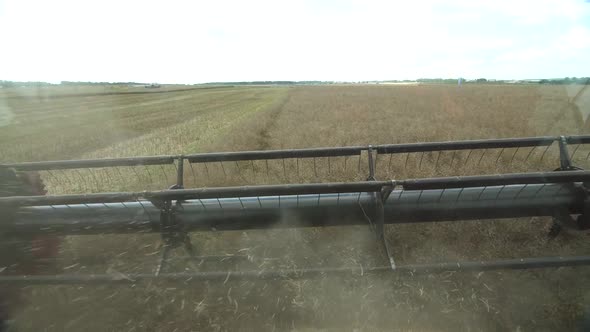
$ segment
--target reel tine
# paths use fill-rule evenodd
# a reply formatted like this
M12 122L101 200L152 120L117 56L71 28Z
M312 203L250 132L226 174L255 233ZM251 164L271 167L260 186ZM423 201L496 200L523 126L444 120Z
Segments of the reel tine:
M163 165L160 165L160 168L164 176L166 183L167 187L169 184L169 183L167 175L165 169Z
M478 202L481 198L481 197L487 188L487 186L484 186L482 190L479 194L477 198Z
M254 161L252 160L250 160L250 162L252 170L252 176L254 179L255 175L255 168Z
M459 200L461 195L465 188L461 188L458 195L457 194L457 198L455 200L455 205Z
M123 183L124 179L124 177L122 175L119 167L114 167L114 168L116 172L119 177L119 183Z
M241 171L241 167L239 165L238 161L235 161L235 163L238 173L239 177L244 181L246 181L246 180L243 176Z
M388 163L388 176L391 177L391 167L393 155L393 153L390 153L390 155Z
M452 169L452 167L457 151L458 150L453 150L451 161L449 167L450 168Z
M466 166L469 160L471 155L472 155L473 149L470 149L466 158L464 165Z
M132 170L137 178L138 182L141 182L141 178L139 174L136 169L136 166L130 166Z
M378 166L377 168L379 157L380 156L377 152L375 153L374 164L375 174L377 174L378 170Z
M346 174L347 168L347 162L348 156L345 156L344 159L344 171Z
M287 182L287 175L286 171L285 158L280 159L282 160L282 163L283 171L284 178ZM315 163L315 158L314 161Z
M443 188L439 197L438 198L437 203L440 202L440 201L442 198L446 190L446 188Z
M316 159L317 158L313 157L313 166L314 174L315 178L318 178L316 163Z
M102 190L101 189L100 184L99 186L99 182L96 177L93 171L93 170L88 169L88 171L93 179L93 180L95 183L97 190L98 191Z
M543 184L535 193L533 197L536 197L546 186L546 184Z
M269 170L268 159L265 159L266 170L267 180L269 177Z
M529 185L527 184L525 184L517 193L514 198L515 199L517 199L523 190L527 188L526 187Z
M151 184L155 183L154 182L148 167L145 165L143 165L148 175L150 185Z
M495 165L497 165L505 149L506 148L502 148L495 161Z
M549 146L548 144L542 155L541 156L540 161L543 161L545 155L549 149L552 145L551 143Z
M196 180L196 176L194 170L193 165L189 160L189 166L193 180L193 184L196 186L197 181Z
M495 199L493 200L498 200L500 195L501 195L502 191L504 190L506 186L504 184L500 189L496 195Z
M227 177L227 175L222 161L219 162L224 176L224 179L228 178Z
M207 166L207 162L203 162L205 163L202 163L205 169L206 176L207 178L211 177L209 175L209 171Z
M404 166L404 170L408 169L407 168L407 166L409 159L410 153L408 152L406 155L405 163Z
M425 151L421 152L421 155L419 163L418 169L421 170L421 166L423 161L423 159L425 152L423 152Z
M523 162L523 163L527 162L530 157L534 151L537 147L538 146L533 146L525 158Z
M54 175L53 174L50 170L46 170L46 171L53 180L52 181L52 182L55 181L55 183L63 187L63 185L59 179Z
M148 210L145 207L141 201L142 200L136 199L136 202L141 206L143 210L146 214L151 220L151 217Z
M109 172L109 168L112 168L110 167L104 167L96 169L97 174L101 181L100 182L101 190L102 192L106 186L108 188L110 183L112 182L112 178L110 173Z
M573 160L574 156L578 150L581 145L582 144L578 144L573 151L570 157L571 160Z
M99 174L106 174L103 176L101 175L103 188L106 185L104 184L108 184L107 187L111 187L112 179L112 177L109 171L109 168L111 167L106 167L101 169L101 173Z
M487 151L487 149L483 149L483 152L481 156L478 161L477 165L479 166L481 163Z
M64 182L67 182L68 186L72 186L72 182L70 181L68 176L65 172L65 171L61 169L59 170L60 172L62 177L64 178Z
M74 171L78 176L80 180L80 181L84 183L85 188L88 188L88 183L87 185L86 181L78 169L74 169ZM97 186L97 191L98 189L98 184Z
M517 147L515 150L515 151L512 156L508 164L509 165L511 165L515 157L518 152L520 147Z
M296 160L296 172L298 180L299 182L300 180L299 165L299 158L295 158Z
M361 171L361 164L362 158L360 154L359 155L358 166L357 173L357 177L358 177Z
M435 166L433 172L436 173L438 169L438 165L442 152L443 151L438 151L437 160L436 158Z
M328 174L330 177L331 173L331 167L330 158L328 155L327 159L328 167Z

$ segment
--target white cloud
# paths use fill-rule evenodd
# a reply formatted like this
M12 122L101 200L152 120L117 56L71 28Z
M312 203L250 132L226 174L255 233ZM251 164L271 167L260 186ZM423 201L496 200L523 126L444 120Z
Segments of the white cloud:
M0 5L0 79L57 81L61 80L193 82L251 80L354 80L457 76L503 78L575 76L590 75L585 59L590 58L590 5L581 0L503 1L485 2L461 0L408 2L379 0L315 1L277 1L265 0L243 1L76 1L4 0Z

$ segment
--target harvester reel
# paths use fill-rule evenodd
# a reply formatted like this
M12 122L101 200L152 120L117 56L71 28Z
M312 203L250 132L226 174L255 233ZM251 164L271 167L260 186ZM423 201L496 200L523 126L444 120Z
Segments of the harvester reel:
M572 158L582 145L590 143L590 136L561 136L358 146L288 150L250 151L85 160L48 161L0 165L0 171L15 175L6 183L17 183L15 172L62 172L73 169L85 181L78 169L85 169L94 177L85 182L99 184L91 169L115 169L117 175L120 167L145 167L151 183L154 177L146 167L173 165L176 169L176 184L166 190L133 192L107 192L47 196L40 192L5 191L0 199L0 208L8 212L3 214L0 230L6 237L29 238L39 236L153 233L160 233L162 241L161 254L154 273L117 276L106 274L10 274L5 271L0 272L0 283L95 283L114 282L135 283L144 280L176 280L189 281L241 279L273 279L310 277L329 274L412 272L432 272L452 270L475 271L502 269L519 269L590 265L590 256L520 258L506 260L420 264L399 264L385 236L385 225L401 223L533 217L553 217L555 221L549 235L555 237L564 226L578 231L590 228L590 201L586 184L590 182L590 173L575 165ZM384 264L377 266L312 267L286 270L224 270L180 272L165 272L170 250L183 247L191 258L198 258L188 236L190 232L268 229L278 225L284 228L370 225L386 257ZM208 178L212 162L227 176L226 163L234 164L242 180L244 170L238 163L250 163L250 171L255 172L254 161L262 163L269 175L269 161L279 161L283 180L291 173L299 175L301 160L313 160L313 173L318 174L316 159L327 158L327 174L334 173L334 158L344 158L343 170L358 169L361 181L240 186L232 187L186 187L186 168L196 181L195 168L200 166ZM459 159L459 152L464 152L462 163L480 163L487 154L497 164L503 156L511 165L519 151L525 151L523 163L540 155L539 166L554 143L559 147L559 167L552 165L540 172L385 180L382 174L390 173L393 156L402 156L404 170L408 168L410 154L418 154L417 168L421 167L426 154L434 161L436 169L443 153L452 152L449 168ZM292 215L294 220L281 220L284 214ZM567 148L573 144L577 146L571 154ZM351 158L358 158L358 166L352 162ZM286 160L293 161L288 168ZM500 150L497 154L487 150Z

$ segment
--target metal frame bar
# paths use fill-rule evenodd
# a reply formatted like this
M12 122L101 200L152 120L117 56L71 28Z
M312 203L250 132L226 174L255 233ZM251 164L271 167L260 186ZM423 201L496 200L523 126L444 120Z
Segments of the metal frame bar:
M186 155L33 162L0 165L22 171L55 170L173 164L176 168L176 184L168 191L103 193L78 195L6 197L0 199L0 206L16 210L15 223L8 222L0 226L4 231L18 233L96 234L101 233L160 232L163 216L179 221L183 232L215 228L220 230L265 228L277 221L285 209L307 220L303 223L284 225L288 227L329 226L358 224L361 218L357 207L376 225L376 234L387 255L389 266L364 268L319 268L282 271L246 271L179 273L161 273L161 269L154 275L111 276L107 275L0 276L0 282L57 283L136 281L147 279L182 280L217 280L231 277L264 279L289 278L337 273L366 273L392 271L427 272L454 270L488 270L590 265L590 256L529 258L483 262L467 262L396 266L384 236L383 224L401 222L446 221L464 219L496 218L551 215L559 208L577 215L587 212L587 191L584 184L590 181L590 172L581 170L572 164L567 144L590 144L590 136L539 137L359 146L346 147L210 153ZM448 151L502 148L496 162L506 148L546 146L542 156L556 140L559 144L560 172L522 173L495 175L416 179L392 181L376 181L376 158L372 155L435 151ZM369 175L366 182L303 184L184 189L184 161L191 163L283 159L297 158L338 157L359 156L359 169L363 150L368 152ZM396 185L404 188L393 199L389 198ZM368 216L363 209L363 203L372 208ZM267 203L278 198L278 205L262 206ZM308 203L311 194L315 205Z
M19 171L31 171L54 170L72 169L81 168L93 168L112 167L129 166L152 165L162 165L173 164L176 159L179 157L167 155L165 156L151 156L139 157L115 158L76 160L46 161L38 162L15 163L9 164L0 164L0 167L14 168Z
M226 282L230 280L255 280L292 279L318 277L329 275L360 276L371 274L398 272L399 273L435 273L451 271L460 271L465 272L474 271L513 270L541 268L573 267L590 265L590 256L578 256L558 257L540 257L485 261L449 262L430 264L414 264L397 266L393 272L390 266L358 267L330 267L268 271L215 271L199 272L148 274L126 274L120 273L116 275L102 274L72 275L36 275L0 276L0 283L49 284L96 284L109 283L134 284L147 281L170 281L187 283L209 281Z
M494 139L458 141L436 142L380 145L374 147L379 154L402 153L409 153L431 151L464 150L480 149L503 148L529 147L544 146L549 146L559 138L555 137L531 137L529 138L516 138Z
M0 230L6 234L53 234L70 235L163 232L162 225L174 224L181 227L182 232L207 231L214 229L221 231L274 228L292 228L367 225L367 217L373 225L400 223L509 218L555 215L555 211L566 211L572 214L584 214L586 193L582 183L566 184L529 184L483 187L418 190L393 190L389 195L382 193L382 206L375 204L375 192L364 192L271 196L260 196L179 200L174 204L170 201L141 201L122 203L93 203L22 207L0 224ZM383 233L378 228L377 239ZM293 218L283 218L286 214ZM167 231L178 231L174 228Z
M180 200L264 196L297 195L362 192L378 192L387 187L402 186L406 190L416 190L500 186L519 184L538 184L559 183L590 182L590 171L576 170L572 171L524 173L517 173L493 175L452 177L413 179L404 180L324 183L245 186L186 189L136 192L122 192L43 196L22 196L0 197L0 206L25 206L48 205L132 202L140 199L151 200Z
M362 151L367 151L369 146L351 146L347 147L337 147L302 149L268 150L254 151L228 152L205 153L184 155L172 155L137 157L80 160L65 160L0 164L0 167L13 168L20 171L29 171L88 168L148 165L160 165L171 164L180 158L185 159L190 163L201 163L221 161L265 160L289 158L308 158L350 156L360 155ZM372 149L380 154L405 153L433 151L502 148L548 146L560 140L560 137L529 137L525 138L487 139L477 140L434 142L399 144L373 145ZM590 135L582 135L578 136L566 136L566 143L571 144L590 144Z
M264 160L278 159L301 158L329 157L346 156L352 156L359 155L362 151L367 149L367 147L361 146L351 146L349 147L317 148L303 149L268 150L252 151L230 152L206 153L187 155L185 157L190 163L196 163L226 161Z

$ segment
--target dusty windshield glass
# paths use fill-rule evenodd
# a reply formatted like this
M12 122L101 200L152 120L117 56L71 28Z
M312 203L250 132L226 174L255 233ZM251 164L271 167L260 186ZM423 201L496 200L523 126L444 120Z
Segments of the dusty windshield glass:
M590 136L587 130L590 111L590 2L581 0L472 2L459 0L411 2L369 1L167 1L0 1L0 331L259 331L373 330L482 331L590 330L588 229L590 225Z

